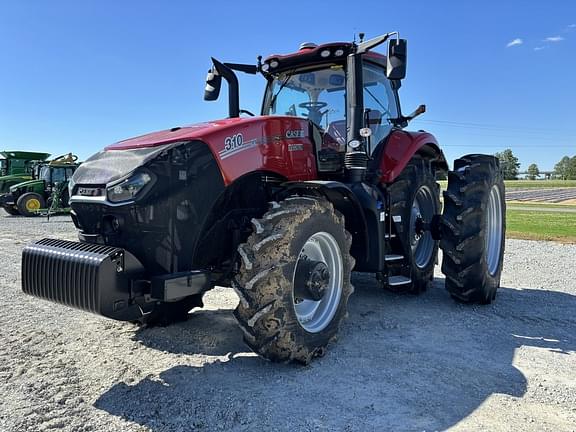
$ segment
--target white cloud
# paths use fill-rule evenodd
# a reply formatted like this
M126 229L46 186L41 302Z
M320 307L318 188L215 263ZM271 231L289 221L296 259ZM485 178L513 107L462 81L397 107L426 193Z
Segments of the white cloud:
M564 40L564 37L560 36L554 36L552 37L548 37L544 39L544 42L550 42L554 43L556 42L560 42Z
M523 40L520 38L515 38L506 45L507 48L515 46L521 45L523 44Z
M542 50L546 48L545 46L537 46L539 47L535 47L534 50L534 51L538 51Z
M567 26L569 27L567 28L576 28L576 24L571 24Z

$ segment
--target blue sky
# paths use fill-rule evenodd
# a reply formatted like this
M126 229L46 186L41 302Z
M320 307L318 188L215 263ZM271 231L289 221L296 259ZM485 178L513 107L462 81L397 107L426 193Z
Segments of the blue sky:
M226 116L226 99L209 103L202 100L204 81L211 55L224 61L254 63L257 55L292 52L304 41L325 42L352 39L355 32L365 32L368 38L395 29L409 40L408 75L401 90L403 110L407 113L423 102L429 111L411 126L415 129L427 129L436 135L450 160L468 152L492 153L510 147L520 159L523 170L534 161L543 169L550 169L564 154L576 155L576 1L434 1L388 2L378 1L282 2L236 1L232 2L71 0L0 0L0 149L46 150L56 154L72 151L85 158L112 142L147 132ZM264 80L245 76L241 78L241 107L258 112Z

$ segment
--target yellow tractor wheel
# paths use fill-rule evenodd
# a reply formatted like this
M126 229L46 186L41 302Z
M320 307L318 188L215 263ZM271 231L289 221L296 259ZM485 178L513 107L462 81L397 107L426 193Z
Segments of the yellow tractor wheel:
M21 196L17 201L17 206L20 213L21 214L28 217L35 216L37 215L39 210L46 207L46 203L43 197L38 194L33 192L29 192Z

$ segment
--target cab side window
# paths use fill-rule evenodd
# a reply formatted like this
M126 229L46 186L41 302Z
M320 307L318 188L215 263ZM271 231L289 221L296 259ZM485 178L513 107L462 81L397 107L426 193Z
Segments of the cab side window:
M395 97L393 91L387 78L383 67L367 62L363 64L363 81L364 89L363 94L364 108L369 110L368 117L369 126L372 131L371 141L372 145L372 150L390 133L392 126L389 120L398 117L397 107Z
M66 178L65 173L65 169L63 168L54 168L52 172L52 181L53 183L57 183L65 181Z

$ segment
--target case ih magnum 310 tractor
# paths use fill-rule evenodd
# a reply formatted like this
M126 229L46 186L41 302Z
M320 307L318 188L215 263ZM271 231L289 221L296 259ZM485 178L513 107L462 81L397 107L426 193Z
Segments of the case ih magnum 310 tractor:
M306 362L323 354L346 314L352 271L375 273L378 284L395 291L421 294L431 282L439 245L444 250L442 267L449 293L460 302L491 303L499 286L504 247L505 215L504 186L496 158L475 154L456 159L441 209L436 175L449 169L435 137L426 132L408 132L403 129L423 108L408 116L402 115L397 92L405 75L406 41L389 34L356 43L303 44L297 53L271 56L253 66L214 61L207 79L205 100L217 100L223 77L229 88L229 118L162 131L115 143L88 159L75 173L69 186L72 216L79 233L79 243L47 238L25 247L22 261L22 282L25 293L119 320L166 323L184 319L192 308L202 306L202 295L216 285L233 287L240 299L235 314L249 347L269 360ZM236 71L261 75L268 81L260 117L239 108ZM388 56L373 52L374 47L388 41Z

